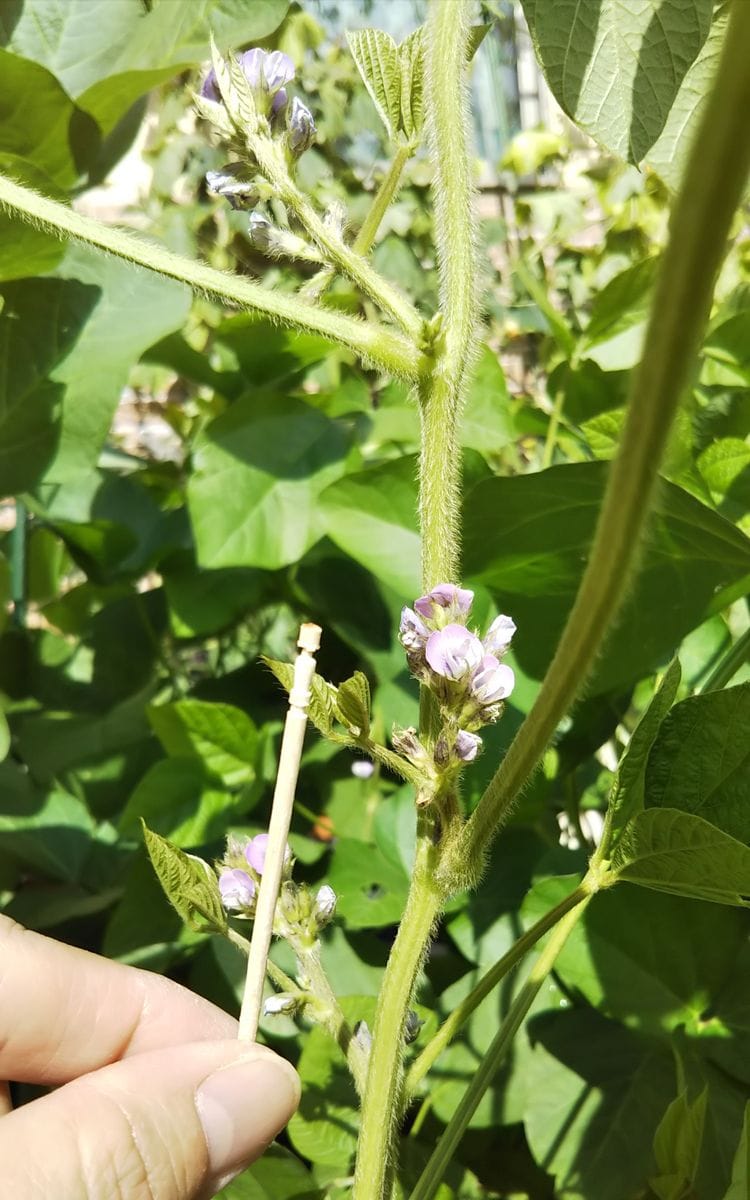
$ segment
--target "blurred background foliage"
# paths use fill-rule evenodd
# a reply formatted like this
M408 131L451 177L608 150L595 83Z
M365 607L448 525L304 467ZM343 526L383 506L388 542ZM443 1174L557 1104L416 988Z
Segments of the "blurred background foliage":
M335 682L364 669L381 731L416 722L417 698L395 635L400 608L420 592L415 509L418 414L405 386L361 369L348 353L191 296L184 287L0 218L0 496L0 700L0 902L6 914L57 937L171 976L234 1011L244 967L231 945L184 929L163 898L142 849L138 817L179 845L213 858L229 829L255 834L266 821L285 699L258 657L289 658L301 618L324 626L320 671ZM475 91L487 334L462 425L466 480L464 582L477 590L477 618L504 610L515 617L517 687L466 786L470 808L535 696L574 596L622 418L628 375L639 355L656 263L666 235L670 193L655 173L616 163L556 115L546 129L529 123L518 12L498 2L481 6L493 25L479 53ZM299 178L321 209L340 201L356 230L388 161L383 131L342 39L346 26L388 22L399 37L421 20L420 4L268 0L72 0L62 9L43 0L6 0L0 12L0 168L103 219L131 226L179 251L292 290L308 270L265 261L249 240L247 217L206 192L204 174L225 160L191 107L212 26L223 45L281 48L296 61L298 88L316 115L318 143L300 159ZM707 1087L715 1116L704 1132L695 1196L723 1198L750 1084L747 913L622 886L595 902L565 951L508 1063L480 1107L441 1198L478 1196L615 1200L655 1196L653 1132L679 1088L675 1062L695 1092ZM673 438L651 533L629 599L586 694L521 800L477 894L456 897L425 972L421 1043L530 920L575 883L597 829L615 764L667 661L680 652L683 698L705 685L731 645L747 643L750 500L750 236L738 217L738 238L723 269L696 379ZM308 737L292 837L300 879L329 882L339 895L339 920L324 949L331 980L355 1019L368 1018L406 892L415 829L412 797L392 777L352 775L352 756ZM305 1098L283 1144L226 1191L235 1199L345 1197L357 1127L354 1099L336 1051L320 1030L301 1034L287 1017L275 1017L262 1032L301 1069ZM418 153L381 228L373 260L429 313L437 305L427 155ZM441 1059L404 1137L405 1176L415 1178L490 1041L517 985L507 980ZM368 311L346 283L335 283L328 300L350 311ZM551 110L539 77L536 117ZM750 678L739 653L734 685Z

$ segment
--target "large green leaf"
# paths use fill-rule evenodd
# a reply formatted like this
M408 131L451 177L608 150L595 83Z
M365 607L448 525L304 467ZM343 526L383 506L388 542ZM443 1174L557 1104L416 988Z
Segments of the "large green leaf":
M410 879L403 868L385 857L377 848L355 839L339 838L336 843L326 878L338 896L337 911L349 929L374 928L386 925L396 925L402 915Z
M739 841L750 845L750 683L689 698L674 707L661 726L649 758L646 776L645 802L647 807L672 807L703 818Z
M321 498L322 518L327 535L350 555L403 597L419 595L419 537L416 531L416 461L409 456L344 477L327 489Z
M21 772L15 764L6 761L0 768L0 789L2 793L2 811L0 815L0 850L21 863L30 871L67 883L78 881L86 859L91 851L94 823L85 805L81 800L58 789L46 793L33 787L27 774Z
M715 68L728 5L715 4L715 0L657 0L652 4L636 0L558 0L553 5L543 0L521 0L536 50L551 88L562 108L578 125L616 155L633 163L653 165L673 187L678 182L686 151L700 115Z
M128 799L119 821L120 832L124 837L140 835L139 821L143 819L151 829L180 847L192 847L222 837L228 823L247 809L246 799L223 789L205 768L202 761L191 757L173 757L153 764Z
M750 848L702 818L675 808L651 808L637 814L626 827L612 855L611 866L618 877L657 890L719 903L750 907Z
M513 646L522 669L539 679L546 671L573 601L589 549L608 469L605 463L566 464L536 474L480 481L467 495L465 506L465 576L491 587L503 610L513 615L519 627ZM717 589L740 582L750 573L750 541L731 524L677 486L662 481L639 568L613 632L609 637L588 690L595 695L641 677L674 652L683 636L707 617Z
M107 133L138 97L184 68L208 58L210 31L224 50L268 35L280 24L288 7L288 0L192 0L156 0L148 9L134 0L26 0L16 22L0 11L0 41L18 54L42 64L58 78L69 93L80 98L81 107L93 115Z
M240 709L228 704L186 699L167 704L151 706L148 711L149 720L168 754L173 757L196 757L203 763L206 770L229 786L249 783L255 780L259 749L257 729L250 717Z
M273 569L295 562L323 533L318 507L320 492L343 472L348 437L344 428L302 401L291 397L255 395L236 402L228 411L211 423L196 444L193 474L188 485L188 501L200 565L210 568L252 566Z
M74 184L98 148L99 132L91 117L77 108L54 75L37 63L0 49L0 152L28 160L58 185L65 187Z

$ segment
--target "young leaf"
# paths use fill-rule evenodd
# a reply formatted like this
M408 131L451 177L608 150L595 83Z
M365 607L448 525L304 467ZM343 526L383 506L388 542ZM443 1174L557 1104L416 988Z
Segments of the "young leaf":
M365 736L369 733L371 703L369 682L362 672L358 671L350 678L339 685L336 697L336 709L343 723L350 728L355 737Z
M410 142L418 142L423 123L423 98L424 76L423 27L421 27L416 30L398 46L398 57L400 69L400 128Z
M212 39L211 48L212 64L216 81L216 85L230 119L240 133L254 133L257 126L257 112L252 92L239 63L232 55L225 60Z
M331 737L333 730L333 716L336 688L317 674L313 676L308 714L312 723L323 736ZM276 660L263 656L263 660L288 693L292 689L294 671L293 664Z
M395 138L400 126L401 114L401 74L398 49L395 42L387 33L374 29L365 29L346 33L350 50L367 89L391 139Z
M663 721L672 705L681 677L680 661L675 658L668 668L650 704L635 730L622 760L610 795L611 821L614 830L620 830L644 805L644 781L648 756Z
M654 808L640 812L629 822L615 848L611 860L611 871L621 880L627 880L652 889L719 903L750 907L750 848L701 818L673 808Z
M183 920L194 930L211 932L226 933L228 927L226 915L222 905L217 881L209 866L201 860L187 854L151 830L142 822L145 844L155 872L168 899Z
M702 1144L709 1088L705 1086L693 1102L688 1101L687 1089L683 1090L668 1107L655 1133L653 1148L659 1174L648 1182L660 1200L680 1200L689 1194L696 1177Z
M678 704L665 719L649 756L645 786L645 803L647 807L671 807L701 816L740 841L750 844L750 789L748 785L750 762L750 683L694 696Z
M240 709L228 704L187 699L167 704L149 706L147 713L151 726L170 757L197 757L203 762L208 772L222 780L229 787L250 783L255 779L258 755L258 731L250 717Z

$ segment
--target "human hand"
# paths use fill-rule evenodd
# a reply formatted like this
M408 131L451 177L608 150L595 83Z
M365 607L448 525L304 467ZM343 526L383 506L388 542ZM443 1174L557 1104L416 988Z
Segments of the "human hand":
M194 1200L208 1198L260 1154L293 1114L299 1101L299 1079L291 1066L266 1048L236 1041L237 1023L221 1010L163 977L112 962L22 929L9 919L0 917L0 1079L63 1087L12 1112L5 1088L0 1094L0 1193L24 1200Z

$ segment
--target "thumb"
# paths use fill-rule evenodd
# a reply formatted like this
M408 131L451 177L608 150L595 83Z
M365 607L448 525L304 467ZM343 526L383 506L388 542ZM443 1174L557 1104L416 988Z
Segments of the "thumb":
M190 1200L213 1195L233 1176L258 1157L293 1114L299 1101L299 1079L291 1066L269 1050L232 1041L194 1043L136 1055L82 1077L0 1119L0 1157L7 1194L28 1200L45 1200L51 1195L101 1200Z

